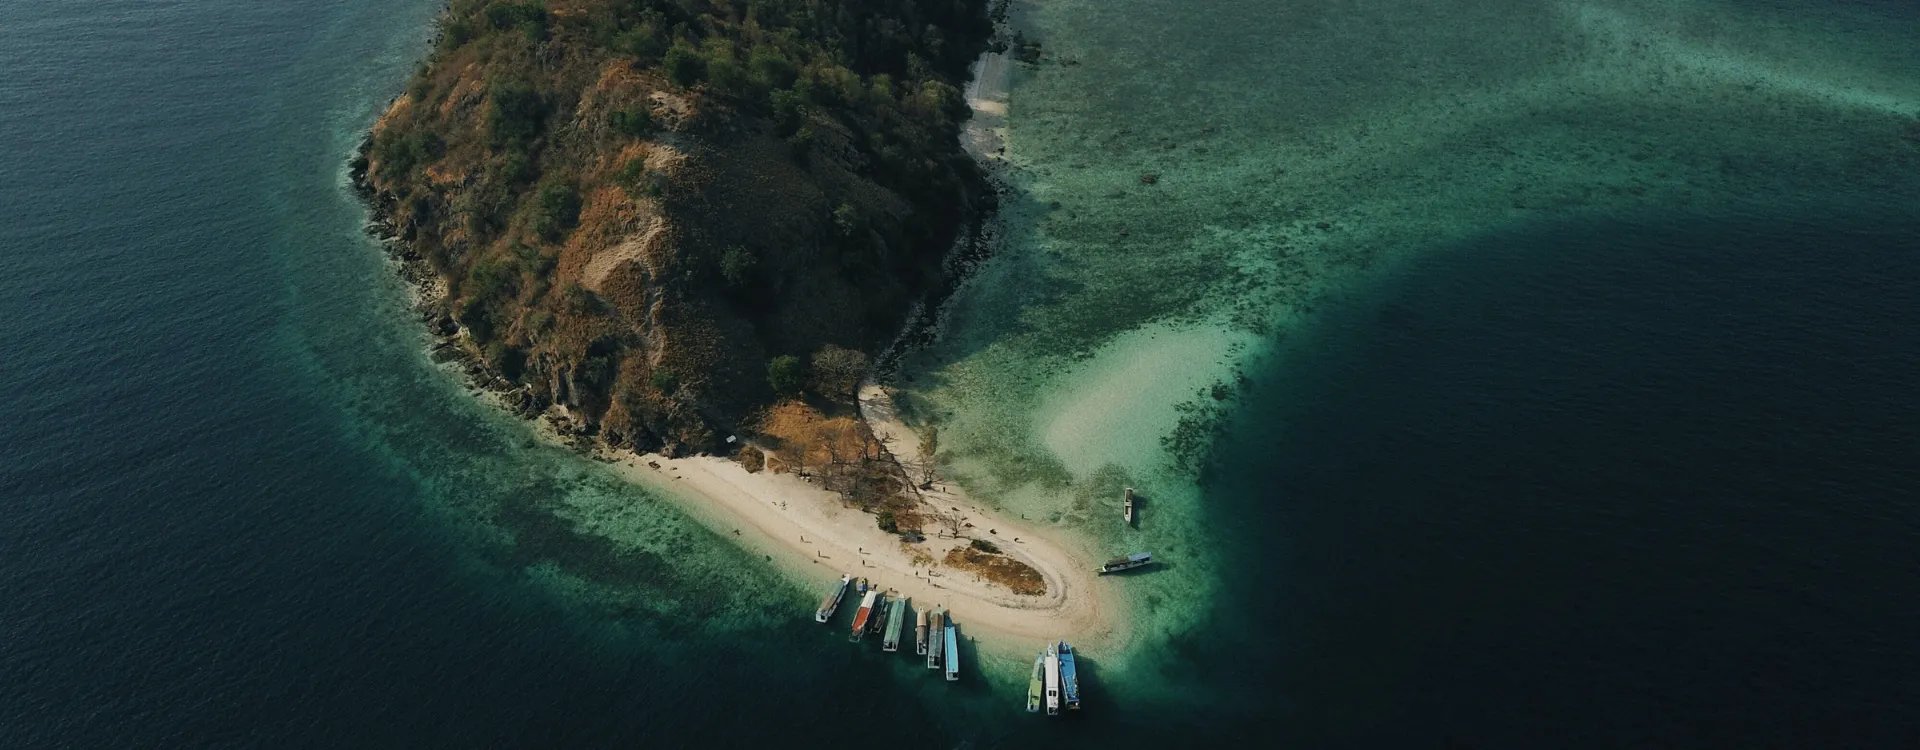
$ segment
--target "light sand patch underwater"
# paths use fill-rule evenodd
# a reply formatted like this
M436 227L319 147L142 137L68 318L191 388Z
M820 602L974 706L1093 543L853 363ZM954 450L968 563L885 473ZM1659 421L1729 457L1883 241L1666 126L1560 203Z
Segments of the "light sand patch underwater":
M1062 525L1111 550L1150 546L1172 564L1121 588L1135 602L1137 652L1117 659L1147 684L1156 644L1181 637L1215 605L1205 540L1231 519L1209 519L1189 451L1211 439L1210 420L1233 403L1209 392L1313 309L1318 299L1430 249L1501 225L1676 209L1711 215L1800 200L1920 194L1920 145L1911 137L1920 108L1920 54L1902 29L1881 23L1871 10L1785 2L1760 10L1740 3L1510 0L1367 4L1238 0L1198 5L1167 0L1049 0L1015 5L1016 21L1045 49L1040 63L1015 69L1006 150L1013 190L1000 217L1005 244L943 311L940 339L906 359L900 378L911 418L940 426L946 471L979 497L1033 520ZM1122 530L1112 520L1118 490L1131 483L1153 496L1140 529ZM1176 688L1151 689L1169 701Z
M1241 352L1259 343L1259 338L1222 320L1191 325L1153 324L1117 336L1091 355L1058 375L1037 399L1041 406L1034 419L1043 446L1061 461L1065 469L1074 476L1090 476L1103 467L1152 467L1164 461L1168 438L1174 436L1184 413L1182 406L1198 398L1227 397L1234 386L1234 370Z

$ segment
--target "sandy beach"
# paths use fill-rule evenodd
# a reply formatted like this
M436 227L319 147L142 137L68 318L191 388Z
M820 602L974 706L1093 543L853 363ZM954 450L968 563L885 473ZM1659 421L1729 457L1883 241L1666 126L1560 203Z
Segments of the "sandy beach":
M969 525L960 539L929 534L925 542L910 544L878 528L873 516L846 505L839 496L792 474L751 472L732 460L707 456L672 459L657 454L612 456L614 468L628 478L678 500L694 517L824 588L843 573L867 578L895 595L910 597L915 608L946 608L967 634L996 647L1025 650L1038 641L1064 638L1091 644L1119 639L1119 618L1090 555L990 511L952 486L937 483L922 501L941 510L958 509ZM1017 595L1005 588L939 562L949 550L969 544L969 536L991 541L1008 555L1037 569L1046 580L1046 594ZM889 447L903 463L917 460L918 439L896 418L884 389L870 384L861 390L862 409L876 433L891 439ZM811 616L811 608L793 613L796 618Z
M1006 143L1010 93L1012 61L1006 53L987 52L973 66L973 76L964 93L972 114L963 128L961 138L963 147L977 159L989 164L1005 158L1004 149Z

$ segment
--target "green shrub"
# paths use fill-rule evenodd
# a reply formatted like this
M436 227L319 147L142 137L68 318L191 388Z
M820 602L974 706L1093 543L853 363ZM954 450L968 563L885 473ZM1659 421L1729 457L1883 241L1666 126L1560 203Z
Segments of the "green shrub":
M498 81L490 89L489 131L495 146L518 146L530 141L541 132L547 112L546 101L525 81Z
M815 140L815 132L809 127L802 127L786 139L790 154L797 162L803 165L807 164L810 157Z
M614 176L614 180L631 198L638 199L644 197L659 199L665 194L667 179L662 172L648 169L644 158L634 158L626 163Z
M637 62L642 65L651 64L659 60L667 48L664 38L657 27L650 23L643 23L616 36L612 44L616 50L635 57Z
M419 131L403 131L388 130L375 140L373 151L374 158L380 162L380 173L389 180L401 178L418 168L429 165L443 153L444 145L438 137L430 133Z
M864 223L857 208L850 204L842 202L835 210L833 214L834 225L842 237L852 238L864 229Z
M803 127L805 113L805 97L793 89L774 90L769 97L769 103L777 134L784 136L791 136Z
M758 261L757 257L744 246L736 245L729 247L720 257L720 269L723 280L732 288L741 289L749 285L753 280Z
M754 83L766 90L783 89L792 86L797 76L797 71L793 63L777 48L771 45L760 45L753 48L749 56L748 67Z
M509 259L493 257L475 263L470 267L466 278L461 287L462 294L468 298L488 302L510 296L517 286L519 275L516 265Z
M576 225L581 205L581 199L576 187L568 182L544 186L538 194L532 228L543 239L557 242Z
M615 132L632 137L644 136L652 132L655 127L649 110L643 106L637 108L613 111L609 118L609 124Z
M533 177L535 173L531 159L524 150L513 148L506 151L488 167L488 179L504 187L517 187Z
M782 355L772 359L768 366L768 382L775 392L784 395L793 395L799 393L804 386L807 379L806 367L799 358L791 355Z
M465 19L455 18L449 18L441 28L441 36L439 42L440 49L452 49L460 47L476 37L477 33L473 25Z
M741 64L736 55L732 44L722 37L709 37L702 55L705 73L705 79L715 90L731 94L743 94L748 88L748 72Z
M653 388L664 394L672 394L679 386L679 377L669 370L663 368L654 370L650 375L649 381Z
M993 543L985 540L975 539L970 542L970 547L978 551L990 554L1001 554L1001 550Z
M680 87L689 87L699 82L704 74L704 62L698 50L683 40L676 40L666 53L663 62L669 80Z
M578 315L602 314L607 310L605 302L596 295L576 282L570 282L562 292L562 299L563 307L567 312Z
M537 42L546 39L548 28L548 14L542 4L533 2L522 2L518 3L500 3L489 6L484 14L492 27L499 30L519 29L532 41Z

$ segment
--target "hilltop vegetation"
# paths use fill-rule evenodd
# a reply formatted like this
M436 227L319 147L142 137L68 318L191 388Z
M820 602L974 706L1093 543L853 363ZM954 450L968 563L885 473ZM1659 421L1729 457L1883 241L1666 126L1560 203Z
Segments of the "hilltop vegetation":
M991 33L985 0L453 0L431 56L375 127L354 174L411 265L445 294L429 295L430 316L528 414L559 406L578 429L614 445L673 452L711 450L742 421L779 396L847 397L849 369L896 332L912 302L945 283L945 252L991 196L956 137L967 110L959 88Z

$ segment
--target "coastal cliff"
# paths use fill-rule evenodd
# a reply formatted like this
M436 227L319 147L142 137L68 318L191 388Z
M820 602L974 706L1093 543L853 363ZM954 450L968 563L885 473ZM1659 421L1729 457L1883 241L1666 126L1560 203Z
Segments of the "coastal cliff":
M571 430L614 447L679 454L712 451L776 400L805 394L847 401L870 353L894 336L915 304L948 284L947 254L993 197L957 137L969 109L961 95L969 64L985 49L993 30L985 0L549 0L542 2L455 0L447 9L434 51L373 129L352 171L411 280L421 287L424 317L454 355L525 415L558 412Z

